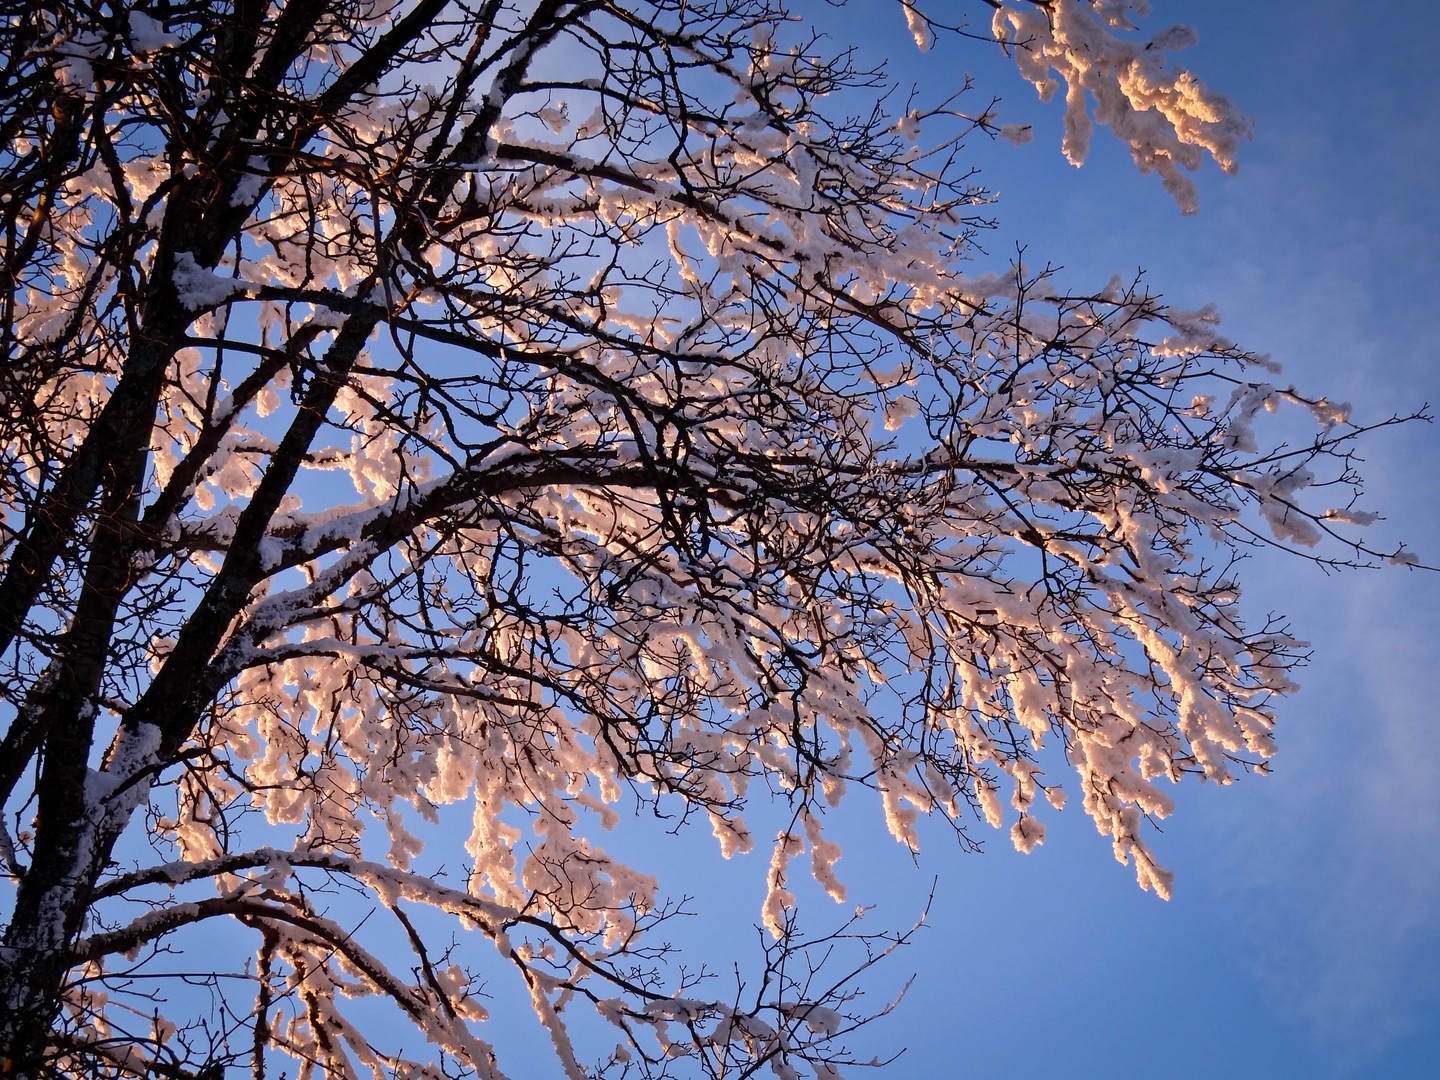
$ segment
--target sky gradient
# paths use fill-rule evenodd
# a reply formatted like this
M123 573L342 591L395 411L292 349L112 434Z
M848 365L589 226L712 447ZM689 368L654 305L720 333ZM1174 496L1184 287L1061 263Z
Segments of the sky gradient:
M1328 576L1310 562L1279 554L1257 556L1241 573L1252 615L1280 609L1314 650L1298 695L1281 704L1275 775L1222 789L1186 783L1156 848L1178 876L1172 903L1139 892L1082 815L1067 811L1035 855L1019 856L997 835L982 858L957 857L937 834L914 876L941 882L922 943L894 964L918 968L917 982L887 1029L911 1049L886 1076L1419 1078L1440 1076L1440 744L1433 682L1440 666L1435 626L1440 590L1435 574L1396 570ZM1440 10L1420 0L1367 5L1333 2L1155 0L1151 30L1177 21L1198 28L1201 43L1181 59L1256 121L1237 176L1201 172L1199 215L1182 217L1153 177L1138 176L1120 144L1096 132L1088 164L1077 172L1060 157L1060 108L1038 105L1030 88L977 45L943 44L923 59L905 53L904 23L866 37L932 92L961 65L975 72L981 92L1001 95L1001 120L1035 124L1035 141L1015 149L1001 142L982 156L982 179L999 192L1000 231L986 245L1000 258L1024 242L1028 260L1064 265L1063 280L1081 287L1144 267L1151 286L1185 309L1216 303L1231 338L1284 364L1283 382L1353 404L1362 423L1440 400L1440 353L1433 328L1440 245L1440 100L1432 86ZM1364 450L1369 505L1387 518L1371 529L1380 547L1403 540L1432 565L1440 561L1440 439L1430 424L1379 433ZM867 855L902 876L907 860L877 844Z
M1189 781L1175 790L1178 808L1153 846L1177 877L1172 902L1142 892L1079 807L1047 816L1047 843L1027 857L981 825L985 854L960 854L941 823L931 822L916 860L887 836L877 807L857 796L832 815L826 833L843 843L847 908L837 908L811 884L794 880L803 928L823 933L857 906L871 908L860 928L908 926L934 897L915 943L870 973L870 1002L877 1010L914 975L901 1006L853 1041L866 1054L905 1053L877 1077L1089 1078L1419 1080L1440 1075L1440 748L1433 682L1440 670L1440 574L1399 569L1331 575L1299 556L1259 552L1240 572L1252 621L1279 610L1314 650L1299 693L1281 704L1275 774L1222 788ZM1425 0L1358 6L1333 0L1156 0L1149 30L1177 22L1197 27L1201 42L1181 59L1213 88L1229 94L1256 123L1236 176L1200 172L1200 213L1183 217L1155 177L1139 176L1121 145L1098 130L1082 170L1063 161L1059 103L1042 104L1005 58L981 43L950 40L917 55L897 4L858 0L842 11L814 5L835 45L861 44L860 60L888 59L896 79L938 100L974 72L977 99L998 95L1001 122L1035 125L1029 145L972 145L981 180L1001 196L978 270L1002 268L1020 244L1028 262L1064 266L1061 281L1083 291L1144 268L1150 285L1182 309L1217 304L1230 338L1285 365L1277 381L1354 405L1354 420L1368 423L1440 401L1440 354L1432 327L1440 245L1440 103L1432 84L1440 11ZM703 829L674 836L644 818L622 822L606 846L653 871L698 914L674 938L725 972L730 956L754 955L767 852L723 863ZM1430 424L1381 431L1364 445L1367 507L1385 514L1370 538L1387 551L1403 541L1431 565L1440 564L1440 437ZM529 1080L561 1076L514 986L493 984L497 1046L517 1051Z
M1433 683L1440 670L1440 574L1399 569L1329 575L1303 558L1272 551L1255 555L1240 573L1252 621L1279 610L1314 648L1298 694L1281 704L1274 775L1221 788L1189 781L1174 790L1179 807L1153 845L1177 878L1172 902L1141 891L1078 806L1047 817L1047 843L1028 857L982 826L985 854L962 855L935 821L915 861L887 835L876 806L850 799L826 827L846 850L838 869L854 906L872 907L861 928L908 925L935 895L916 943L873 971L870 1003L877 1008L915 976L899 1008L854 1041L867 1054L906 1053L876 1076L902 1078L1213 1079L1420 1080L1440 1075L1440 741ZM888 58L898 80L940 99L972 71L978 98L999 95L1000 121L1035 125L1032 143L973 145L981 180L1001 196L978 270L1001 268L1020 244L1028 262L1064 266L1060 281L1082 291L1144 268L1150 285L1182 309L1217 304L1229 337L1284 364L1277 381L1354 405L1354 420L1368 423L1440 401L1440 355L1432 325L1440 252L1440 98L1433 92L1433 43L1440 31L1440 10L1424 0L1358 6L1333 0L1156 0L1149 30L1178 22L1196 27L1201 42L1181 60L1256 122L1236 176L1200 172L1200 213L1183 217L1155 177L1139 176L1120 144L1097 130L1087 164L1077 171L1062 159L1059 103L1041 104L1005 58L979 42L945 41L917 55L897 5L870 0L820 13L835 44L862 43L861 59ZM725 864L700 829L669 837L656 822L625 821L607 846L672 871L661 882L693 899L697 918L676 937L713 962L752 951L764 884L764 852ZM1403 541L1431 565L1440 564L1440 436L1430 424L1381 431L1364 446L1367 506L1386 515L1369 538L1386 551ZM819 933L848 915L807 884L796 882L802 926ZM537 1054L529 1080L560 1076L533 1027L520 1022L513 1034ZM504 986L495 984L497 1016L509 1012Z
M1433 683L1440 674L1440 573L1402 568L1335 574L1296 554L1260 551L1239 574L1251 625L1277 610L1314 650L1299 693L1281 704L1275 775L1220 788L1190 779L1174 791L1178 807L1152 845L1177 878L1170 903L1142 891L1079 806L1043 815L1048 840L1030 856L1014 852L1006 834L975 826L984 854L962 854L942 821L926 822L917 856L890 839L877 801L859 790L827 819L827 834L845 848L837 869L850 894L838 908L794 866L802 928L821 934L861 908L860 931L907 927L929 909L912 945L863 976L872 1011L909 988L896 1010L851 1041L863 1056L902 1053L876 1080L939 1078L1423 1080L1440 1076L1440 734ZM1277 381L1351 405L1362 424L1440 402L1440 352L1433 327L1440 276L1440 97L1433 89L1440 8L1433 0L1155 0L1151 31L1177 21L1197 27L1201 41L1183 61L1256 121L1237 176L1201 171L1199 215L1183 216L1155 177L1139 176L1123 147L1100 130L1080 171L1062 159L1059 103L1042 104L999 50L982 42L942 39L930 53L917 54L897 0L854 0L842 11L815 0L794 1L826 31L835 50L857 43L860 65L888 60L897 82L936 102L975 73L977 107L997 95L1001 122L1034 125L1030 144L974 139L967 152L1000 202L976 270L1002 270L1020 245L1030 266L1056 265L1061 283L1083 293L1144 269L1150 286L1183 310L1216 304L1228 337L1285 365ZM662 893L687 897L695 918L676 921L674 941L720 974L702 993L724 997L732 958L754 958L774 818L759 806L751 816L756 853L726 863L701 820L677 835L651 816L623 820L605 846L643 871L660 870ZM1417 422L1377 433L1362 446L1376 549L1406 545L1430 566L1440 566L1440 432ZM501 971L490 986L492 1022L484 1032L516 1080L558 1080L563 1074L516 973ZM916 0L933 15L987 10L978 0ZM226 952L217 935L203 961Z

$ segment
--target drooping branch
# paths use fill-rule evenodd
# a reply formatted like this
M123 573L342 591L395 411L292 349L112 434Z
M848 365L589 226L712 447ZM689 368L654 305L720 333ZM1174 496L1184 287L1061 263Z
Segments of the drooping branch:
M251 1072L497 1075L471 970L436 920L491 942L485 963L519 978L566 1071L585 1076L579 1002L621 1035L597 1068L642 1075L834 1072L853 1060L842 1039L866 1021L854 984L903 934L798 935L801 866L836 901L847 895L827 806L869 799L898 843L919 846L921 814L939 817L970 850L984 822L1031 852L1070 788L1145 888L1168 889L1148 824L1171 813L1173 784L1267 767L1277 702L1306 651L1278 617L1247 623L1236 577L1250 545L1275 542L1336 564L1410 558L1369 540L1351 448L1370 429L1321 397L1274 386L1274 367L1222 338L1213 313L1172 310L1136 282L1071 292L1034 264L982 271L974 241L992 211L969 145L997 125L957 93L892 109L884 74L763 2L426 0L403 6L245 2L223 13L197 5L100 10L54 3L0 29L7 101L0 123L0 242L5 254L0 479L0 658L7 732L0 749L4 860L21 881L0 959L0 1039L12 1075L184 1075L252 1053ZM1174 187L1199 147L1228 160L1238 114L1160 60L1180 39L1132 40L1122 3L987 3L1028 77L1065 79L1073 136L1089 106ZM727 858L769 847L760 956L726 997L701 965L672 964L661 928L680 911L658 882L605 848L627 802L681 830L704 821ZM244 1001L216 990L219 1041L187 1043L210 1022L175 1009L126 1049L128 989L220 919L256 931ZM427 1061L407 1059L347 1009L353 992L443 1036ZM906 0L894 10L928 46L954 32ZM1277 409L1314 431L1267 444L1263 416ZM394 911L387 934L361 910Z

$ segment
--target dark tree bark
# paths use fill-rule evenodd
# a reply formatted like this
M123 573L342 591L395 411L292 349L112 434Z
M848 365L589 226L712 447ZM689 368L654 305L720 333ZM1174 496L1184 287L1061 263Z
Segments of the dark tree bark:
M1266 767L1275 700L1304 649L1279 623L1242 620L1232 563L1263 535L1336 565L1395 559L1341 528L1364 517L1311 504L1307 488L1356 495L1355 426L1324 400L1274 388L1267 365L1136 287L1064 293L1048 274L974 272L989 196L975 184L968 138L997 134L988 109L886 107L886 76L761 0L429 0L397 5L305 0L94 5L56 0L0 24L0 855L15 888L0 948L0 1057L6 1077L219 1078L230 1066L334 1075L498 1076L481 990L497 966L518 971L547 1039L570 1075L829 1075L866 1059L845 1040L879 1013L857 1004L856 981L907 932L799 934L792 863L807 859L818 887L842 899L825 807L872 794L897 841L914 846L920 811L948 820L963 848L982 819L1031 851L1066 774L1143 887L1167 892L1145 823L1168 812L1170 782ZM1145 43L1100 25L1097 4L981 3L1014 56L1044 56L1074 112L1099 91L1133 153L1188 205L1193 191L1177 164L1205 152L1226 165L1244 122ZM678 823L707 822L727 857L756 847L752 815L772 836L760 955L724 988L656 943L681 909L593 833L631 799ZM142 989L161 957L198 945L214 1015L168 1014ZM345 1010L351 996L381 1000L435 1045L413 1058ZM1309 410L1317 433L1301 450L1264 446L1255 419L1281 405ZM583 1005L619 1042L585 1063L571 1021ZM455 847L453 806L472 806L464 848L421 865L422 843ZM254 945L232 972L218 958L223 924ZM918 36L975 37L898 5ZM1171 93L1195 106L1179 123L1143 95ZM335 897L360 895L391 932L377 931Z

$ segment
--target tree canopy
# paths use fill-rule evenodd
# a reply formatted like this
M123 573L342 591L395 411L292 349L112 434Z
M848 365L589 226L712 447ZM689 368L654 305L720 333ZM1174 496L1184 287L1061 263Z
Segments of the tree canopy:
M963 848L993 825L1028 853L1071 794L1149 890L1171 889L1146 833L1187 774L1224 783L1270 758L1275 705L1305 651L1279 617L1242 617L1236 565L1250 546L1277 543L1338 566L1414 558L1366 545L1349 409L1287 386L1273 365L1223 339L1213 310L1176 311L1133 280L1072 292L1041 264L979 267L992 201L974 169L985 143L1027 137L966 84L945 101L920 102L862 50L844 48L769 0L235 0L98 5L46 0L0 23L0 336L0 554L0 851L10 880L0 973L0 1052L12 1077L507 1076L486 1035L485 982L498 965L515 967L567 1076L838 1076L853 1059L855 965L832 974L821 961L848 941L862 969L904 933L797 934L790 875L804 868L837 900L846 895L826 811L849 799L874 805L898 843L917 846L920 814L946 819ZM1190 211L1203 158L1231 169L1245 119L1172 60L1187 31L1137 31L1141 0L976 0L972 23L949 26L898 0L919 48L1004 48L1042 95L1063 94L1066 156L1078 164L1099 122ZM647 806L736 856L755 852L768 883L760 973L736 986L669 955L662 928L677 910L648 871L607 854L604 832ZM221 921L251 950L233 981L211 971L209 1012L162 1002L143 980L176 953L194 958ZM391 1039L370 1003L383 1002L429 1042ZM347 889L386 909L374 922L349 917ZM781 808L778 835L751 831L756 807Z

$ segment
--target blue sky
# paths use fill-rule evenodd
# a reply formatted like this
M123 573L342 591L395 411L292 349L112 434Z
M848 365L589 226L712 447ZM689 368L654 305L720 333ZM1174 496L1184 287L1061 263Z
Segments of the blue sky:
M902 1006L858 1041L866 1054L908 1049L883 1078L1287 1078L1407 1080L1440 1076L1440 721L1431 684L1440 672L1440 575L1402 570L1328 575L1303 558L1257 555L1242 574L1253 616L1283 610L1314 651L1299 694L1282 704L1275 775L1222 788L1186 783L1156 848L1178 878L1171 903L1142 892L1078 808L1050 817L1047 844L1023 857L997 832L982 856L960 854L942 827L929 829L917 861L889 839L874 807L853 799L828 826L846 850L839 867L853 905L875 906L863 926L907 925L936 893L917 943L873 973L875 1006L915 975ZM1230 337L1281 362L1298 388L1352 403L1359 422L1440 402L1440 352L1432 324L1440 278L1440 98L1432 87L1440 11L1427 0L1357 4L1335 0L1155 0L1151 29L1180 21L1201 32L1184 62L1256 121L1238 175L1200 174L1200 214L1184 218L1154 177L1138 176L1122 147L1097 133L1088 165L1077 171L1060 156L1060 108L1041 104L1005 60L979 43L945 41L924 57L916 53L895 3L859 0L842 13L815 5L836 43L863 42L862 57L890 57L894 72L940 98L972 70L979 95L1000 94L1002 121L1035 124L1033 143L976 148L983 181L1000 193L1000 229L986 241L998 268L1021 242L1030 261L1064 265L1064 279L1083 289L1144 266L1152 286L1183 309L1217 303ZM767 854L724 864L700 829L672 838L652 823L626 821L607 846L636 852L644 867L668 866L670 891L693 895L698 918L680 935L720 969L754 946ZM1440 433L1421 423L1377 434L1365 450L1369 507L1387 515L1373 531L1382 548L1404 541L1430 563L1440 563ZM508 1028L529 1080L559 1076L536 1028ZM798 883L805 927L823 931L848 913ZM505 983L495 982L495 1015L511 1016Z
M1402 571L1328 576L1302 559L1256 557L1243 576L1253 611L1284 610L1315 651L1299 694L1282 705L1276 775L1227 788L1183 787L1159 849L1177 875L1176 898L1168 905L1138 891L1086 820L1070 811L1034 856L1017 856L998 835L983 857L959 857L936 831L916 870L883 843L847 846L850 880L911 882L911 894L940 883L923 941L894 964L918 972L904 1006L879 1034L910 1048L887 1075L1018 1077L1440 1077L1440 744L1433 681L1440 668L1435 622L1440 590L1435 575ZM1151 27L1186 22L1201 33L1184 62L1256 120L1238 175L1201 174L1201 214L1182 218L1154 178L1137 176L1122 148L1097 135L1087 167L1074 171L1060 156L1059 114L978 45L945 44L924 58L913 55L899 14L860 4L869 39L930 91L971 69L982 92L1002 95L1001 119L1036 124L1036 140L1018 149L1001 142L982 156L983 179L1000 192L1000 232L988 245L1000 258L1024 241L1030 260L1059 263L1078 286L1146 267L1151 285L1183 308L1216 302L1232 338L1278 359L1297 386L1353 403L1359 420L1440 401L1440 353L1433 324L1440 265L1440 99L1432 85L1440 9L1423 0L1383 3L1155 0ZM1417 425L1373 438L1365 454L1370 504L1387 516L1374 532L1440 562L1440 438L1433 426ZM881 909L898 920L901 884Z
M877 807L855 798L829 826L846 850L838 869L851 890L844 909L797 882L805 928L832 928L854 906L873 906L862 927L908 926L935 890L927 925L911 947L874 972L871 1002L878 1007L915 975L902 1006L857 1041L864 1054L907 1050L880 1078L1281 1078L1419 1080L1440 1075L1440 739L1431 684L1440 672L1440 575L1396 570L1328 576L1302 558L1257 555L1243 576L1253 614L1283 610L1315 651L1300 693L1282 706L1276 774L1223 789L1188 782L1156 848L1178 878L1171 903L1142 892L1078 808L1050 817L1047 844L1023 857L997 832L982 856L960 854L937 822L916 860L887 837ZM836 44L855 42L939 99L973 70L980 95L1000 94L1002 121L1035 124L1034 142L975 147L984 182L1000 192L1000 230L986 241L998 269L1020 241L1032 262L1052 261L1081 290L1145 267L1151 284L1183 309L1217 303L1231 337L1282 362L1298 387L1351 403L1362 422L1440 401L1440 353L1432 325L1440 268L1440 97L1432 87L1440 11L1427 0L1360 5L1332 0L1156 0L1152 27L1188 22L1201 32L1187 64L1256 120L1237 176L1201 173L1201 213L1184 218L1154 178L1138 176L1122 147L1097 134L1087 166L1077 172L1060 157L1060 108L1041 104L1001 55L979 43L947 41L925 56L916 53L894 0L856 0L841 14L814 2ZM624 822L607 844L645 869L669 868L661 881L699 914L676 937L723 972L732 958L753 954L768 852L723 863L704 827L674 837L646 819ZM1370 507L1386 513L1377 545L1408 542L1427 562L1440 563L1440 436L1431 426L1381 432L1367 447ZM511 1076L543 1080L562 1075L518 982L499 972L492 985L492 1037Z
M846 849L838 870L851 889L847 904L876 905L864 925L905 925L936 895L917 943L874 973L876 1006L915 974L902 1006L860 1040L866 1053L908 1048L883 1078L1284 1078L1417 1080L1440 1075L1440 721L1431 684L1440 672L1440 575L1402 570L1328 575L1303 558L1257 555L1242 574L1253 616L1283 610L1314 651L1299 694L1282 704L1275 775L1222 788L1186 783L1156 848L1178 877L1171 903L1141 892L1078 808L1050 817L1047 844L1023 857L997 832L983 855L961 855L937 825L914 861L886 835L875 808L854 800L829 827ZM1152 286L1183 309L1217 303L1230 337L1281 362L1297 387L1351 403L1360 422L1440 401L1440 351L1432 324L1440 278L1440 98L1432 87L1440 11L1427 0L1359 5L1331 0L1155 0L1151 29L1180 21L1201 32L1184 61L1213 87L1231 95L1256 123L1236 176L1202 172L1199 215L1184 218L1154 177L1138 176L1122 147L1097 133L1088 165L1077 171L1060 156L1060 108L1041 104L1006 61L979 43L943 42L926 56L916 54L896 4L865 0L840 13L816 5L837 44L853 40L938 98L973 70L979 95L1000 94L1002 121L1035 124L1033 143L976 148L983 181L1000 193L1000 230L986 241L998 267L1023 242L1030 261L1064 265L1064 279L1083 289L1144 266ZM696 896L693 942L714 963L753 946L766 854L723 864L697 830L678 838L626 821L610 846L650 848L641 864L671 866L670 888ZM1440 563L1440 434L1428 424L1379 433L1365 449L1369 506L1387 515L1373 532L1382 548L1404 541L1431 563ZM816 891L800 889L804 925L821 931L845 915ZM555 1067L536 1060L525 1076L544 1080Z
M888 838L876 807L856 798L830 828L846 849L838 870L851 889L845 909L798 883L807 928L830 928L855 906L874 906L863 927L907 926L935 890L927 925L911 947L874 972L876 1007L915 975L902 1006L860 1040L865 1053L907 1052L878 1078L1284 1078L1417 1080L1440 1075L1440 720L1431 683L1440 675L1440 575L1398 570L1328 576L1308 561L1279 555L1255 557L1243 576L1252 612L1283 610L1315 650L1300 693L1282 705L1276 774L1223 789L1186 783L1156 849L1178 877L1171 903L1142 892L1078 808L1050 817L1047 844L1025 857L995 832L984 855L961 855L937 822L916 860ZM1202 36L1186 63L1256 120L1237 176L1201 173L1201 213L1184 218L1154 178L1138 176L1123 149L1097 133L1086 168L1076 171L1061 158L1059 106L1041 104L1004 58L980 43L944 41L929 55L916 54L895 0L855 0L844 14L811 0L840 46L853 40L937 99L974 70L980 95L1000 94L1002 120L1036 125L1032 144L976 146L983 181L1000 192L1000 230L986 241L998 269L1019 241L1082 289L1145 266L1152 285L1184 309L1217 303L1231 337L1282 362L1298 387L1351 403L1362 422L1440 401L1440 347L1433 327L1440 276L1440 96L1434 88L1440 7L1431 0L1156 0L1151 24L1190 23ZM622 824L612 847L636 851L640 867L670 866L669 891L696 897L685 937L718 968L754 946L768 852L722 863L703 825L675 838L645 819ZM1365 455L1378 547L1405 541L1428 562L1440 565L1440 431L1414 424L1376 435ZM501 1062L517 1079L545 1080L562 1075L516 981L495 980L493 1039L517 1054ZM952 0L928 0L937 17Z

